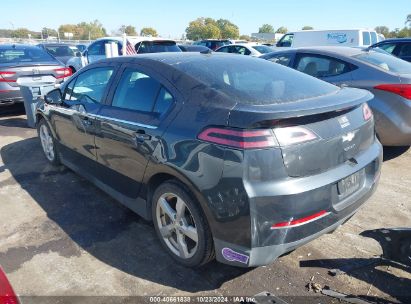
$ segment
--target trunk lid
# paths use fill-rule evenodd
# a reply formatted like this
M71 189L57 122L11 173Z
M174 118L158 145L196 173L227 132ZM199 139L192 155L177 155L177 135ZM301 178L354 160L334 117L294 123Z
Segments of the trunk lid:
M300 143L280 146L286 171L290 177L302 177L321 173L348 161L354 163L356 162L355 157L370 146L374 141L374 124L373 119L365 120L363 112L363 104L372 98L372 94L367 91L355 89L345 88L334 94L286 104L279 104L267 106L257 106L253 111L253 106L237 105L230 115L229 126L243 128L270 128L277 134L277 130L293 126L302 127L315 135L315 139ZM245 113L247 107L248 113Z
M46 83L55 82L57 78L62 75L57 74L56 69L63 68L63 67L57 64L53 63L46 63L39 65L19 65L4 67L0 67L0 74L5 72L7 73L5 78L10 86L17 87L21 84L34 81L40 83Z

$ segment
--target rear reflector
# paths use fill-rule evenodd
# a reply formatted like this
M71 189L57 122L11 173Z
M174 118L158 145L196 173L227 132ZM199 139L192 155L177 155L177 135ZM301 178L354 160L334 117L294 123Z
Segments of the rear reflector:
M6 276L1 267L0 268L0 304L19 304L19 301L10 284Z
M371 119L373 115L372 111L366 102L363 106L363 117L365 121L367 121Z
M314 140L318 138L316 134L306 128L298 126L293 126L295 127L290 127L278 128L274 130L275 135L278 141L281 146L285 146L302 143Z
M15 82L17 81L9 78L13 77L16 73L17 72L4 71L0 71L0 82Z
M373 88L380 90L387 91L401 96L407 99L410 99L411 101L411 84L382 84L375 87Z
M271 227L272 231L274 229L280 229L297 227L314 221L324 217L330 214L331 213L324 210L322 210L322 211L306 217L294 220L293 219L289 221L285 222L281 222L273 225Z
M219 128L215 127L211 127L206 129L199 134L198 138L205 141L227 146L236 148L245 149L268 148L277 146L277 143L275 139L271 130L248 130Z
M72 70L69 68L60 68L53 70L56 72L57 76L58 79L68 77L72 75Z

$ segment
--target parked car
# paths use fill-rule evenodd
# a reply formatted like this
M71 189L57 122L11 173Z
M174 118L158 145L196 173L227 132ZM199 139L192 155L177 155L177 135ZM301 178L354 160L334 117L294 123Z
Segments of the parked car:
M248 43L246 44L235 44L223 46L217 49L216 52L231 53L233 54L248 55L256 57L260 56L267 53L273 52L272 48L267 46L255 43Z
M18 304L20 303L19 299L15 293L5 273L1 267L0 265L0 303L5 304Z
M214 51L220 47L222 46L231 44L230 40L224 39L226 40L216 39L208 39L199 41L193 43L194 45L198 45L205 46Z
M87 66L59 88L50 92L38 110L38 133L45 156L52 165L62 163L84 176L118 200L148 220L152 220L163 247L178 262L187 266L199 266L216 257L218 261L233 265L248 267L268 264L281 255L335 229L350 218L375 190L379 175L383 148L375 137L373 115L366 102L373 97L368 91L348 88L340 88L271 62L246 56L192 53L165 53L106 59Z
M63 63L66 64L68 60L74 57L80 57L81 53L77 46L73 44L55 43L45 43L41 44L38 44L39 47L46 51L54 57Z
M187 44L183 45L179 44L178 47L182 50L180 51L187 52L203 52L212 51L207 47L199 45L191 45Z
M86 49L88 45L89 44L78 44L76 45L77 49L81 52L84 52Z
M402 38L400 39L388 39L370 46L370 49L377 49L375 48L381 49L397 57L407 61L411 63L411 38Z
M323 80L338 85L365 89L373 93L374 97L369 104L376 118L376 131L381 142L388 146L400 146L411 145L411 64L383 52L344 47L313 47L287 50L264 55L262 58L282 64Z
M282 48L285 47L292 47L294 48L299 47L322 46L338 46L361 47L367 47L378 42L380 38L374 30L360 29L353 29L349 30L305 30L287 33L277 42L276 47Z
M74 73L86 65L102 59L106 58L105 45L109 43L116 43L118 48L118 53L121 57L123 48L123 37L106 37L98 39L89 45L83 53L82 57L70 59L67 64ZM174 40L166 40L161 38L141 37L128 36L127 40L129 44L127 48L127 55L163 52L181 52Z
M21 94L19 85L28 80L30 81L35 80L40 82L45 81L59 83L63 82L64 78L71 76L71 71L64 66L63 64L48 53L40 48L35 46L20 44L2 44L0 47L0 105L5 105L23 102L23 98Z

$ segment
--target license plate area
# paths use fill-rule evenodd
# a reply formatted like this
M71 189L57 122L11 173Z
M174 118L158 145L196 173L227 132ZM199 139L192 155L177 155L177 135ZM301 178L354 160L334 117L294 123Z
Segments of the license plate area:
M337 187L338 193L340 200L345 198L351 195L360 189L363 184L365 175L365 170L363 169L343 179L338 182Z

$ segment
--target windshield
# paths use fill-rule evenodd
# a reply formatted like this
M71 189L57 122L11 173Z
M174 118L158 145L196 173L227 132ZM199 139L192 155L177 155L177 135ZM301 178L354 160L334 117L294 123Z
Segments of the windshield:
M257 45L259 46L253 46L253 48L259 52L259 53L264 54L268 53L273 52L273 49L267 46L261 45Z
M52 55L57 57L72 56L74 57L79 50L74 46L45 46L48 52Z
M361 61L372 65L385 70L388 71L401 74L411 74L411 64L405 61L395 57L391 55L385 54L381 52L369 51L371 52L365 52L361 54L353 56L355 58Z
M37 47L23 48L25 49L19 48L14 48L10 47L9 49L0 48L0 64L8 64L31 63L35 63L55 61L53 57L43 50Z
M219 54L197 60L183 62L173 65L173 66L210 87L228 95L232 99L240 103L255 105L264 105L280 103L286 103L333 93L339 90L336 86L327 83L287 67L264 60L247 56L241 56L226 54Z
M175 42L171 41L151 41L147 42L142 42L139 48L138 49L138 53L151 53L170 52L181 52L180 48L177 46Z

